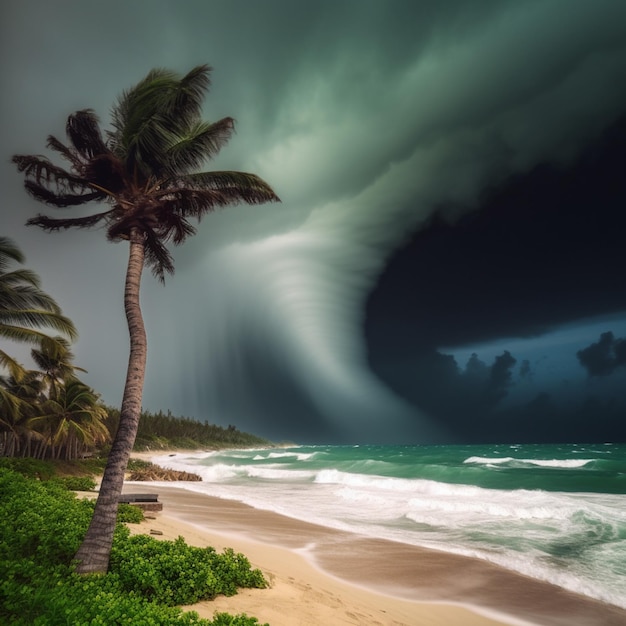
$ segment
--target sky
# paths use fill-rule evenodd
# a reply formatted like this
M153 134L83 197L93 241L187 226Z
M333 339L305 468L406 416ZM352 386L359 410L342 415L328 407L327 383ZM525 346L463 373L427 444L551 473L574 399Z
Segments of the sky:
M364 443L593 442L626 441L626 284L625 280L626 4L620 0L339 0L298 3L287 0L111 0L106 3L81 0L4 0L0 6L1 234L15 239L48 291L79 328L75 363L89 371L83 377L109 405L120 406L129 343L122 303L127 247L107 242L101 230L46 234L23 223L48 208L28 197L10 160L13 154L43 154L49 133L63 139L66 116L79 109L94 108L106 129L110 109L119 95L157 66L183 72L206 62L214 68L204 118L235 117L237 133L207 169L233 169L260 174L283 200L280 204L234 207L207 216L193 239L174 251L177 272L163 286L146 271L142 285L142 303L148 335L148 358L143 407L235 427L277 441L304 443Z

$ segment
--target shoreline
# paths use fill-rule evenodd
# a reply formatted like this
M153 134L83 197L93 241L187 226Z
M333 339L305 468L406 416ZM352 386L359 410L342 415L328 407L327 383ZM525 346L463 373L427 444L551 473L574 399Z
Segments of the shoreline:
M272 626L312 625L317 623L409 626L426 624L485 626L498 624L556 626L617 626L626 623L625 610L513 572L481 560L331 529L180 487L151 483L165 509L142 524L144 533L146 525L163 532L163 538L174 538L180 534L196 545L212 545L218 549L228 546L247 556L254 567L261 569L272 584L270 590L244 590L232 598L223 598L186 608L211 618L215 611L245 612ZM124 492L146 492L146 483L125 483Z

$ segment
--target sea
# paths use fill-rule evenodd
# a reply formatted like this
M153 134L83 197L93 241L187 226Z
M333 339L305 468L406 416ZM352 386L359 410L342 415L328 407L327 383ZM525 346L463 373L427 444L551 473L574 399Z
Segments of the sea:
M306 445L281 448L230 450L156 456L151 460L160 466L199 473L203 481L176 485L332 528L477 558L626 609L626 444L603 444L437 445Z

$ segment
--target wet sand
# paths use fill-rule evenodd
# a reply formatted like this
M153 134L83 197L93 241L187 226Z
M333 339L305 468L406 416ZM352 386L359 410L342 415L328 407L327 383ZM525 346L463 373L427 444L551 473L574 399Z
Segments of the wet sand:
M141 525L135 532L161 531L163 539L183 535L192 545L212 545L218 550L228 546L246 555L254 567L260 568L271 583L270 590L245 590L232 598L221 598L190 607L207 617L212 617L214 612L247 613L272 626L361 625L415 626L419 625L480 626L499 624L533 624L545 626L623 626L626 622L626 610L602 603L479 560L338 531L253 508L243 504L160 484L136 483L124 485L125 493L154 492L163 504L163 511Z

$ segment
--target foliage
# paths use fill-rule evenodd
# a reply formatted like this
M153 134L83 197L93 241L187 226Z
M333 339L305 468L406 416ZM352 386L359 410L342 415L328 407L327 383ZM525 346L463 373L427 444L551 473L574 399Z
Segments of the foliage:
M213 550L188 547L181 538L174 542L163 542L147 536L132 537L125 526L118 524L115 534L112 570L105 575L82 577L73 572L72 557L84 534L93 511L93 501L78 499L57 481L37 481L0 467L0 622L18 625L83 624L104 625L115 624L140 625L253 626L259 624L255 617L216 614L213 621L199 618L195 612L183 612L173 604L189 604L201 598L212 598L218 593L235 593L238 586L265 586L261 572L250 569L248 560L228 549L220 556ZM155 583L156 576L164 578L161 582Z
M59 483L66 489L70 491L93 491L96 486L96 481L90 476L55 476L53 480Z
M120 503L118 506L118 521L122 523L139 523L145 519L144 512L140 507L136 506L126 503Z
M33 456L40 458L60 455L62 448L66 458L78 455L97 431L102 436L101 416L82 427L77 423L70 428L57 428L51 432L52 422L49 418L56 412L57 422L60 411L51 409L66 393L71 380L75 388L80 384L84 390L81 410L93 409L97 398L92 390L75 378L75 370L86 371L74 365L69 339L76 339L77 333L72 321L62 315L60 308L53 298L41 290L38 276L31 270L11 267L12 262L24 263L24 257L15 244L7 237L0 237L0 337L23 343L35 344L30 353L39 370L28 369L4 351L0 349L0 456ZM41 327L65 334L51 338ZM43 429L33 425L38 419Z
M0 468L10 469L27 477L34 478L41 480L48 480L55 474L56 470L55 466L52 462L26 457L0 457Z
M12 240L2 236L0 240L0 338L40 345L44 340L47 346L58 342L38 329L43 326L64 334L73 339L78 335L72 321L62 315L61 309L54 299L41 289L39 277L35 272L23 268L11 269L11 262L24 263L24 256Z
M237 587L249 587L262 588L266 586L260 570L251 570L248 560L244 556L227 549L221 556L212 548L189 547L181 536L175 541L159 541L144 535L137 535L120 544L114 545L111 555L111 570L119 575L121 581L125 588L137 590L144 596L168 605L192 604L202 599L212 599L218 595L230 596L237 593Z
M231 425L226 428L185 417L174 416L171 412L164 413L160 411L156 413L142 411L140 418L134 450L164 450L178 448L185 449L239 447L249 447L267 445L268 441L257 436L239 431L236 427ZM115 433L119 420L120 411L114 408L107 407L108 416L105 422L111 434Z

